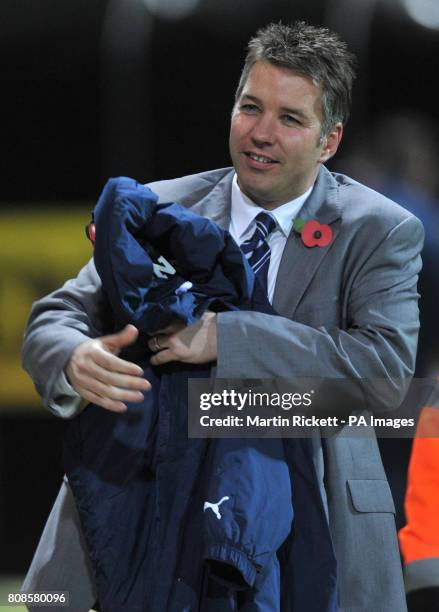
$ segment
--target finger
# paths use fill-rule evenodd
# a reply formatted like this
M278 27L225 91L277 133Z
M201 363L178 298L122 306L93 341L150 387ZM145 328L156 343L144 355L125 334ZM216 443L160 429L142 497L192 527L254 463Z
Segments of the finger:
M80 386L85 389L92 392L101 397L124 402L141 402L144 398L143 394L139 391L132 390L116 387L118 386L109 385L105 384L94 378L86 375L82 375L78 379Z
M143 376L143 371L140 366L131 362L120 358L103 350L97 350L90 356L92 360L103 368L110 371L117 372L134 376Z
M178 359L175 353L168 349L164 349L166 350L160 351L150 358L150 363L153 365L160 365L174 361Z
M117 351L124 347L128 346L133 343L134 343L138 336L138 332L137 328L132 325L126 325L124 329L117 333L101 337L100 340L108 350L112 351Z
M149 381L142 377L123 374L117 372L109 371L91 360L87 365L87 369L83 368L82 372L86 375L89 375L105 384L122 388L141 391L149 391L151 387Z
M163 334L156 334L151 338L149 339L147 344L150 350L154 352L162 351L164 349L168 347L166 345L169 337Z
M88 390L81 387L77 387L77 390L80 396L89 402L97 405L108 410L119 413L127 412L127 406L123 402L117 401L112 400L108 398L104 398Z

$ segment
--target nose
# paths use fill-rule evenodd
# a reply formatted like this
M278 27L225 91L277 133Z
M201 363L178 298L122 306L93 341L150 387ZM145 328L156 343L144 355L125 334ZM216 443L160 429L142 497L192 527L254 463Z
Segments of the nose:
M255 145L259 147L264 147L273 145L276 137L274 116L268 113L260 113L252 127L251 133L251 137Z

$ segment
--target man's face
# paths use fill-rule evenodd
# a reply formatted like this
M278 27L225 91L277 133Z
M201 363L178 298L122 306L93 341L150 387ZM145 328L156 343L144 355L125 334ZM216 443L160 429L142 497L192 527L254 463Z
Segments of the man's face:
M303 194L315 181L321 164L335 153L342 134L342 127L339 123L327 138L320 142L322 122L321 88L313 83L311 79L302 76L286 68L274 65L268 62L258 61L252 67L240 97L235 105L232 115L230 137L230 152L241 190L256 203L267 209L272 209Z

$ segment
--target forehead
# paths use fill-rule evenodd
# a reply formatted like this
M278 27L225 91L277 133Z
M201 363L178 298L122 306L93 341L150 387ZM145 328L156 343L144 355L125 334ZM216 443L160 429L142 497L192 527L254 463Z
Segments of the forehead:
M263 103L272 104L283 108L298 107L321 116L322 100L322 87L314 82L311 78L303 75L288 68L263 61L257 61L250 70L242 92L241 97L250 96L259 98Z

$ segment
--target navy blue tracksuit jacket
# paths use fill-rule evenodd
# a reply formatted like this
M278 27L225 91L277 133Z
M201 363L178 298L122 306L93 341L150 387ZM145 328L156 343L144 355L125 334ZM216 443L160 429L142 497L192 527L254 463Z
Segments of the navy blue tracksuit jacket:
M174 203L158 204L156 194L129 178L109 180L94 211L96 227L95 263L111 308L115 330L133 322L141 332L138 342L124 355L140 364L153 387L140 404L130 404L127 412L119 415L90 404L71 424L65 442L65 466L76 501L91 558L102 612L193 612L197 611L294 612L335 612L336 567L330 537L312 461L310 441L273 439L223 440L187 439L187 379L210 376L210 366L173 363L157 368L150 366L146 337L177 319L192 325L206 310L244 309L274 313L260 289L245 258L228 233L207 220ZM221 502L219 514L203 504Z

